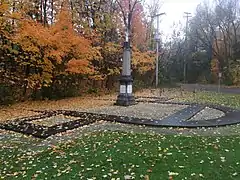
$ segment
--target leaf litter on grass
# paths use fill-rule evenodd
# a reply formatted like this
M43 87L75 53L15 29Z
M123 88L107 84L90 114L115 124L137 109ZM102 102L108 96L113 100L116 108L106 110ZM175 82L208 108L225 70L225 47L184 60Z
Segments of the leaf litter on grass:
M99 176L107 175L107 179L112 178L118 178L122 179L126 175L132 176L136 179L143 178L147 175L151 179L157 179L160 171L162 179L167 179L169 176L169 172L178 173L177 177L184 179L194 177L197 179L201 177L212 179L221 179L223 176L229 179L238 178L239 160L239 136L215 137L201 137L195 136L183 137L179 135L169 136L157 134L147 130L140 133L135 133L134 127L127 130L132 132L114 132L108 131L92 132L88 132L82 136L77 137L73 140L60 139L54 147L47 146L32 153L28 145L32 142L38 143L30 137L26 138L26 145L16 141L24 137L20 134L18 139L14 134L16 140L3 147L0 151L1 156L0 163L6 165L0 168L0 173L1 177L10 178L14 176L19 179L28 177L33 174L38 178L43 179L47 177L59 178L58 177L64 178L75 177L75 179L93 179ZM128 126L118 124L116 128L122 127L121 131ZM209 129L205 129L201 132L209 131ZM173 179L175 174L170 174ZM207 171L213 172L210 175ZM203 159L203 163L198 163ZM239 132L237 128L235 132Z
M84 135L75 141L54 146L38 153L28 153L12 152L11 158L13 162L6 160L8 165L5 171L1 171L1 175L11 177L18 174L18 177L28 176L32 173L39 178L51 177L60 178L79 177L83 179L98 177L106 177L106 179L117 178L123 179L126 175L136 179L143 178L148 175L150 179L157 179L160 177L166 180L169 176L181 178L189 177L219 179L222 177L238 177L238 173L240 157L237 154L239 147L239 137L219 137L218 139L209 137L188 137L151 134L146 134L115 132L103 131L101 132L95 132ZM24 166L24 175L19 167L18 164L22 164L22 169ZM219 149L214 148L215 144L219 146ZM3 151L1 154L6 154L9 152ZM216 163L209 163L213 161ZM212 172L210 174L205 172Z

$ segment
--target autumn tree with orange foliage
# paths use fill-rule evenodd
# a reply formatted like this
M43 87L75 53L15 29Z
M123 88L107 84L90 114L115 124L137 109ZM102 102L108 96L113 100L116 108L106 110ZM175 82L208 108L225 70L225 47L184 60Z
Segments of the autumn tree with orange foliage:
M146 51L148 49L147 46L147 40L146 42L147 36L147 26L146 28L147 21L146 21L144 12L143 7L141 4L137 4L133 15L132 26L132 41L134 46L135 46L142 51Z
M58 16L55 24L48 28L43 26L39 23L34 21L26 21L22 22L21 27L18 32L15 39L16 43L21 47L21 53L23 58L20 60L22 65L30 68L26 73L27 87L36 89L37 88L39 89L43 86L47 87L50 86L54 86L57 84L61 85L63 83L61 81L63 77L66 78L69 76L76 75L86 76L86 77L94 75L95 71L93 66L91 65L91 61L94 56L97 52L93 50L90 45L90 41L80 35L76 34L73 28L71 21L71 16L67 8L63 8Z
M22 96L20 94L21 89L17 87L21 87L21 82L19 78L20 73L19 70L18 64L16 60L18 55L18 52L13 42L13 38L15 31L15 20L21 18L20 14L19 14L15 12L13 7L11 6L9 1L2 0L0 4L0 92L1 96L0 99L0 103L5 103L12 102L16 99L18 99Z
M0 41L1 45L0 50L1 59L0 66L1 67L0 90L3 94L7 92L12 92L8 96L15 100L25 100L29 98L56 98L76 95L85 88L92 88L93 82L97 81L102 82L102 86L96 86L95 88L102 88L113 89L118 80L119 75L121 71L122 47L123 37L122 32L124 25L118 10L118 6L116 2L106 1L106 2L91 0L91 4L88 6L70 1L59 0L53 1L49 0L39 1L32 0L28 1L15 1L5 0L0 5ZM132 40L133 44L133 62L132 62L134 78L142 78L144 74L151 72L154 67L154 57L146 51L146 44L144 44L146 29L140 28L144 23L144 13L140 3L137 10L134 15L132 28L133 36ZM16 93L19 97L14 97ZM148 77L145 78L149 81Z

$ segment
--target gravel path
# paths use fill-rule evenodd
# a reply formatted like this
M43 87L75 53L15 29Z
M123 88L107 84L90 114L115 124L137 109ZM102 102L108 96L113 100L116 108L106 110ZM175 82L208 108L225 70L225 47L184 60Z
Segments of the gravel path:
M187 107L186 105L178 105L168 104L148 103L139 103L136 105L127 107L111 106L107 107L99 108L88 109L87 112L91 112L96 113L113 115L124 116L135 117L139 118L152 119L160 120L183 109Z
M215 109L207 107L205 108L190 119L188 120L193 121L197 121L206 120L219 118L224 116L225 115L222 111Z
M62 115L64 114L60 114L58 115L53 116L45 118L44 118L37 120L32 121L31 123L39 125L51 127L51 126L64 123L67 122L79 119L78 117L68 116Z

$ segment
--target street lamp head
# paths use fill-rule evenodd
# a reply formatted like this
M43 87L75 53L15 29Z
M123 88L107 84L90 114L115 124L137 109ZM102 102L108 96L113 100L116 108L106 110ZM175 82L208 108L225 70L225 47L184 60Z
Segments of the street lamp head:
M164 12L162 13L155 15L157 16L166 15L166 13Z
M162 13L156 14L151 16L151 18L154 18L158 16L166 15L166 13L164 12Z

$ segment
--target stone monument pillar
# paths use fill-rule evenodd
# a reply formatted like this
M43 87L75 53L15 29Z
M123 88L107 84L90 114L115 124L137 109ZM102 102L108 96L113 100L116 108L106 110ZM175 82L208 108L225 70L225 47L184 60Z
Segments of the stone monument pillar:
M135 103L135 99L133 95L132 89L133 83L133 79L131 73L131 51L130 42L127 40L125 40L123 48L124 48L123 52L123 56L122 73L120 79L120 90L119 94L117 98L116 105L123 106L127 106L134 105Z

